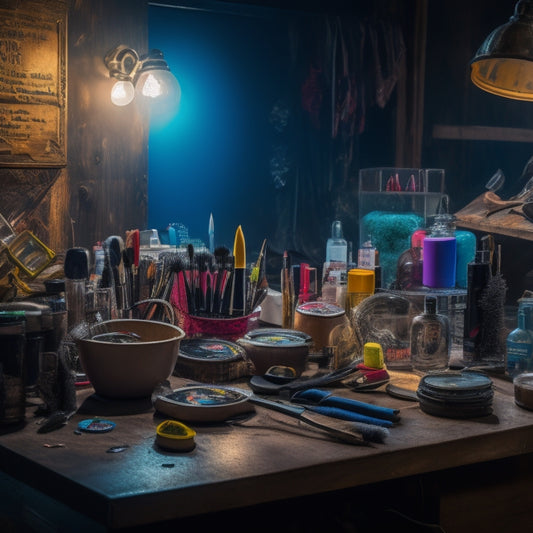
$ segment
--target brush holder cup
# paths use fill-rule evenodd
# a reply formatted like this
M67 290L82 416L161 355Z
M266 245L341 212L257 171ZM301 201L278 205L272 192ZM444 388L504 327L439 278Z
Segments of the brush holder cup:
M235 317L223 318L205 317L188 314L176 308L176 323L180 328L184 330L188 338L203 337L217 338L231 341L235 341L243 336L249 331L257 327L259 318L260 311L258 310L248 315Z

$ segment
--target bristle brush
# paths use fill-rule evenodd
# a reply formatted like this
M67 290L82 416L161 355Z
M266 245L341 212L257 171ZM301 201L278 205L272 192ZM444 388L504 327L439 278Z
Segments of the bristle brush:
M222 246L216 248L214 253L218 271L216 275L215 282L213 300L213 312L220 314L222 302L222 295L225 281L227 274L227 261L230 251L226 246Z

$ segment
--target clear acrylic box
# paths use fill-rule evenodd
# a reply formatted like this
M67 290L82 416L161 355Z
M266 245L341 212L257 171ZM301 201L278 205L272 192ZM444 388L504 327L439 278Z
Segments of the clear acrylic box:
M382 276L382 287L387 288L394 282L398 257L410 247L410 237L415 230L428 227L430 218L438 213L447 212L448 206L448 197L445 193L445 173L444 169L378 167L374 168L361 169L359 173L359 247L369 240L379 253Z

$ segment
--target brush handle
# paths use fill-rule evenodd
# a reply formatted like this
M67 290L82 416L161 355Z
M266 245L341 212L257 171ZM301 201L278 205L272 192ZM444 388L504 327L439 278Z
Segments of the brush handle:
M223 287L221 296L220 307L220 314L225 315L229 315L230 311L230 303L231 297L233 293L232 288L232 284L233 274L231 271L227 271L226 278Z
M233 295L233 304L230 310L230 314L235 315L240 315L244 316L246 309L246 268L234 268Z
M398 409L393 409L337 396L333 396L330 392L318 389L310 389L299 391L291 397L291 401L302 404L330 407L353 412L397 423L400 419Z
M283 413L304 423L327 432L331 436L347 443L360 445L367 444L361 433L353 424L323 415L323 414L311 412L302 407L291 406L251 395L249 401L257 405Z

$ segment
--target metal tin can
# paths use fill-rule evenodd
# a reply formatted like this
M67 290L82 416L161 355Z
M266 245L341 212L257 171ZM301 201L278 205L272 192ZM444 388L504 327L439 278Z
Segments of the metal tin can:
M330 303L318 301L313 301L300 304L296 307L294 329L305 332L312 338L311 353L322 353L323 347L328 346L330 333L336 326L348 324L348 320L342 307Z

